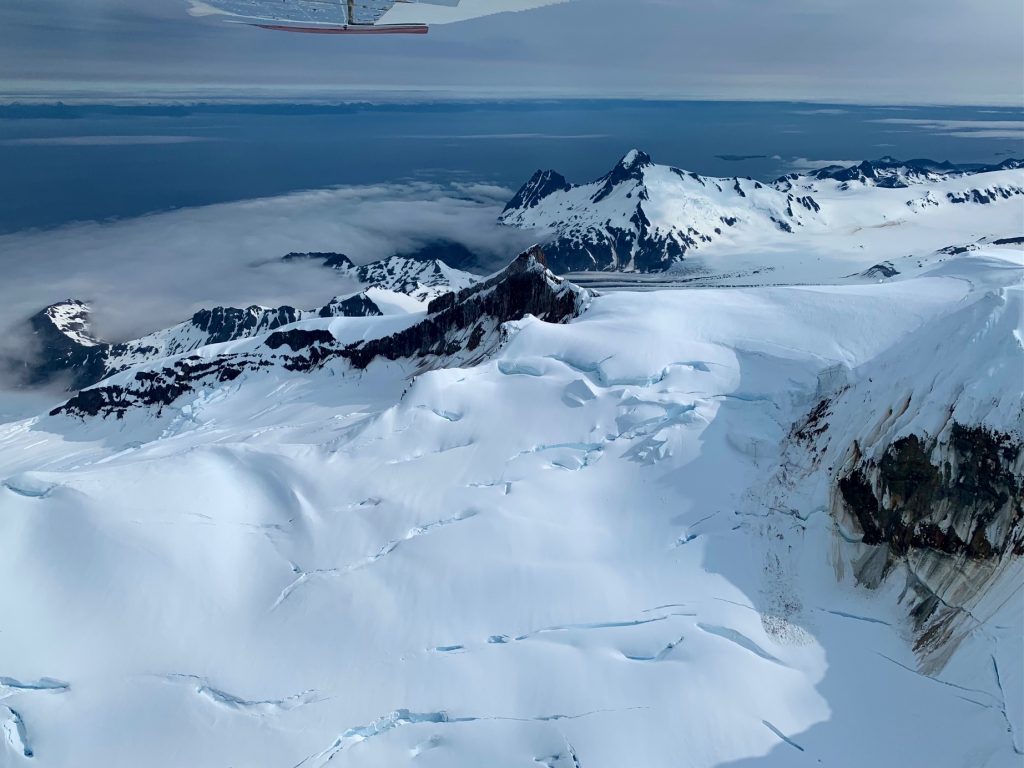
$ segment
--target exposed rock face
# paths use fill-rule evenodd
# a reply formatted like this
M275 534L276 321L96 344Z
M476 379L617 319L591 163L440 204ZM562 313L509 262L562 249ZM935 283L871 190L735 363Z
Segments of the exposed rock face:
M504 323L533 315L547 322L564 323L579 315L589 304L591 293L553 275L546 268L543 252L536 248L521 255L509 267L484 282L434 300L429 307L426 319L393 335L341 345L327 328L291 328L273 332L255 350L206 358L184 357L158 369L137 371L84 390L51 413L83 417L100 415L122 417L135 408L155 407L158 411L191 391L236 379L244 373L275 366L297 372L317 370L332 361L342 360L352 369L363 370L376 360L408 360L414 373L436 367L474 365L489 356L505 339Z
M858 276L871 279L876 279L880 280L892 278L900 274L891 261L884 261L869 268L858 274Z
M590 300L588 292L556 277L548 271L545 256L541 249L534 248L518 257L509 267L483 283L452 293L444 294L430 303L427 318L419 324L389 337L367 342L347 355L354 367L365 368L374 358L383 357L390 360L431 356L443 361L462 355L469 365L489 355L500 344L499 331L503 323L533 315L546 322L563 323L577 316Z
M936 323L926 324L856 371L836 364L819 375L819 400L792 429L775 475L766 492L769 506L802 514L827 510L835 524L836 546L831 558L838 576L869 589L895 585L914 625L916 646L924 671L938 671L964 639L981 628L1018 589L1024 573L1024 389L1020 384L1024 353L1018 334L1024 295L1018 289L986 292Z
M953 422L946 445L911 434L891 444L880 460L864 460L837 482L843 503L859 523L865 544L885 545L888 551L880 577L884 576L894 561L915 549L924 549L976 560L997 559L1007 552L1024 555L1024 530L1021 525L1024 514L1024 447L1020 441L980 426L970 427Z
M1021 439L980 426L967 426L954 422L944 443L912 435L892 443L879 461L862 460L852 471L836 480L837 503L857 524L868 547L853 563L858 582L875 589L898 567L906 575L905 595L917 635L915 646L927 669L940 669L963 636L984 624L984 615L973 606L985 596L994 581L1024 555L1024 444Z
M321 317L356 317L379 316L383 314L380 309L364 292L345 298L335 298L316 313Z
M301 318L302 312L289 306L270 309L257 306L251 306L244 309L229 307L221 307L199 310L190 320L191 325L206 335L204 344L221 343L251 336L285 325L293 323Z

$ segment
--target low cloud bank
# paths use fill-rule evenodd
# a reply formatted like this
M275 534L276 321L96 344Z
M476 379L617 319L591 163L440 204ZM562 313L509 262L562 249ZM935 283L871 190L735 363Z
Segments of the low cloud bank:
M402 184L337 188L161 213L123 221L77 224L46 231L30 231L0 236L0 265L5 279L0 284L0 331L14 344L11 331L48 304L73 297L91 302L97 335L112 342L129 338L182 321L199 308L216 305L285 304L311 308L353 287L317 263L280 262L282 255L294 251L335 251L344 253L360 264L441 240L460 242L476 254L483 267L495 269L538 238L538 234L497 226L496 219L512 191L487 184L437 184L410 182Z

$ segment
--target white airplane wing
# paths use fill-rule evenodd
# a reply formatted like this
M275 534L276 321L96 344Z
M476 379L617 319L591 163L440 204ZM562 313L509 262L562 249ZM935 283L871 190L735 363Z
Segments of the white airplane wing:
M443 24L508 11L524 10L566 1L562 0L190 0L192 15L220 15L229 17L234 21L276 30L333 34L347 34L398 32L425 33L429 23Z
M378 25L384 16L397 4L439 3L448 6L457 5L461 0L191 0L191 14L200 16L215 15L226 16L235 21L273 29L304 32L365 32ZM388 25L393 32L395 27L421 27L421 23L414 21L399 25Z

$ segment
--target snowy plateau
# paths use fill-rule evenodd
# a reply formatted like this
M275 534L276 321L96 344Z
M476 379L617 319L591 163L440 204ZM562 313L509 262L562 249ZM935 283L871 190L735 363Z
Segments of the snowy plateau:
M538 173L507 207L502 224L538 230L540 244L492 275L470 275L433 260L394 259L358 267L341 254L290 254L349 274L356 290L316 309L215 307L140 339L110 345L93 335L87 303L71 299L42 309L29 323L44 356L25 372L35 383L62 380L73 389L48 412L0 425L0 767L200 768L705 768L1020 767L1024 762L1024 170L1016 163L976 169L888 160L765 182L696 176L631 151L602 181L575 187L553 172Z

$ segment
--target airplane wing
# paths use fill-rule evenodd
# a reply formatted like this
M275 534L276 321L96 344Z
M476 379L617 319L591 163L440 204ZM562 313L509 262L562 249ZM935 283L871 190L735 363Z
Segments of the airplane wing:
M559 3L568 0L190 0L192 15L223 15L236 22L273 30L325 34L425 34L429 24L445 24L502 12L526 10Z
M416 2L416 0L192 0L192 14L197 15L224 15L231 20L273 30L330 34L384 32L426 32L426 26L421 24L378 25L384 15L398 3ZM440 0L445 4L457 4L458 0Z

